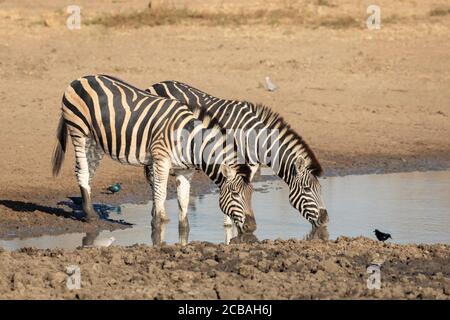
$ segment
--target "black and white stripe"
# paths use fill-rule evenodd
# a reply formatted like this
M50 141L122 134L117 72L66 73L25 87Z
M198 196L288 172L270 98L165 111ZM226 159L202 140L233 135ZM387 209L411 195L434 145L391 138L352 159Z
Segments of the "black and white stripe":
M162 219L167 218L164 206L169 172L173 169L199 169L206 173L220 188L220 206L223 212L232 218L240 229L245 229L245 216L253 216L251 209L251 200L250 169L246 164L237 164L236 145L234 140L226 139L221 128L201 110L196 110L196 115L186 106L175 100L154 96L123 81L107 75L90 75L75 80L66 89L62 99L62 114L57 134L58 141L53 158L53 172L55 176L59 173L65 154L67 134L71 137L75 150L76 166L75 171L83 198L83 209L89 219L96 218L91 199L91 180L100 161L104 154L121 163L145 167L146 174L153 191L153 215ZM215 149L214 157L210 156ZM201 140L196 139L200 135Z
M241 153L247 163L255 165L266 165L272 167L275 173L289 185L289 198L292 205L309 221L315 226L323 225L328 222L328 215L321 197L320 183L317 178L322 174L322 169L313 152L303 139L285 122L279 114L264 106L242 101L220 99L188 85L177 81L164 81L151 86L147 91L156 95L177 100L191 108L202 108L225 129L232 129Z

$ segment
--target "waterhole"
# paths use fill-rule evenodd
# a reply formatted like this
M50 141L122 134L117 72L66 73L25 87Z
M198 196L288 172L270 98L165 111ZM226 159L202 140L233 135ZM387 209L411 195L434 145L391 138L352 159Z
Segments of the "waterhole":
M321 179L322 191L329 214L330 221L327 230L327 235L331 240L341 236L364 236L375 239L373 232L375 228L392 235L392 243L450 243L450 171L436 171L389 174L334 177ZM109 212L109 219L122 220L134 225L130 228L111 232L105 231L95 234L75 233L22 239L0 240L0 246L9 250L13 250L24 247L49 248L66 248L71 249L81 246L83 242L92 245L92 240L96 238L98 243L113 236L115 245L127 246L135 244L152 244L151 211L151 203L144 205L122 204L119 213L115 210ZM258 239L304 239L309 237L312 227L288 202L287 186L280 180L254 183L253 207L258 227L255 234ZM156 235L169 244L186 241L207 241L215 243L224 243L237 234L235 229L223 227L223 215L218 207L218 194L209 194L191 199L189 210L189 232L180 231L178 225L178 206L175 199L167 201L167 211L171 221Z

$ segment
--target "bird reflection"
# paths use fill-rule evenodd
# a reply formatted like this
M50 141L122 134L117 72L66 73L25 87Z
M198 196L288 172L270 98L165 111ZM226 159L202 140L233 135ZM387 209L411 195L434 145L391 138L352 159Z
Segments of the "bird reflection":
M317 239L324 240L328 240L329 238L329 234L327 226L323 226L317 227L313 226L311 230L304 238L304 240L313 240Z

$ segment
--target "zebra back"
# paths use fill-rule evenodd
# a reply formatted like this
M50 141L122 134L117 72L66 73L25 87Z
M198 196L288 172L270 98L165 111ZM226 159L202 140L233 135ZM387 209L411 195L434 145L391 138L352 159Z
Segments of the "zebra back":
M241 166L237 163L236 146L234 139L226 139L222 137L224 133L220 126L201 108L190 108L179 101L153 95L112 76L104 75L90 75L78 79L72 82L65 91L62 101L62 116L72 138L76 139L80 137L92 137L103 151L113 159L122 163L141 166L150 164L154 154L169 157L179 165L189 167L193 166L203 171L215 182L220 185L225 180L220 170L221 163L211 157L211 150L219 149L218 154L223 155L230 164L235 166L242 176L246 176L245 166ZM182 132L187 133L186 144L181 147L175 143L181 141L174 136ZM199 135L208 137L207 141L195 139Z
M152 94L177 100L193 109L202 108L224 128L234 130L234 134L244 158L247 162L264 164L272 167L277 174L289 184L291 177L290 170L293 166L295 160L300 155L307 161L306 165L314 175L319 176L324 172L314 153L306 142L290 126L280 115L266 106L243 101L221 99L179 81L164 81L153 85L146 90ZM261 130L265 130L266 135L261 135ZM269 141L268 136L274 141Z

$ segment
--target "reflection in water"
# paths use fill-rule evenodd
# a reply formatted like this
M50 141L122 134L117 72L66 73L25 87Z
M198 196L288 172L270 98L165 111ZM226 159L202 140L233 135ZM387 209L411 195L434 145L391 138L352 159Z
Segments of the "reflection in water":
M165 244L166 229L169 221L165 220L161 221L158 217L153 217L151 221L151 237L153 245L160 245ZM189 233L190 228L187 219L185 223L179 223L178 228L178 241L181 245L185 245L188 243Z

